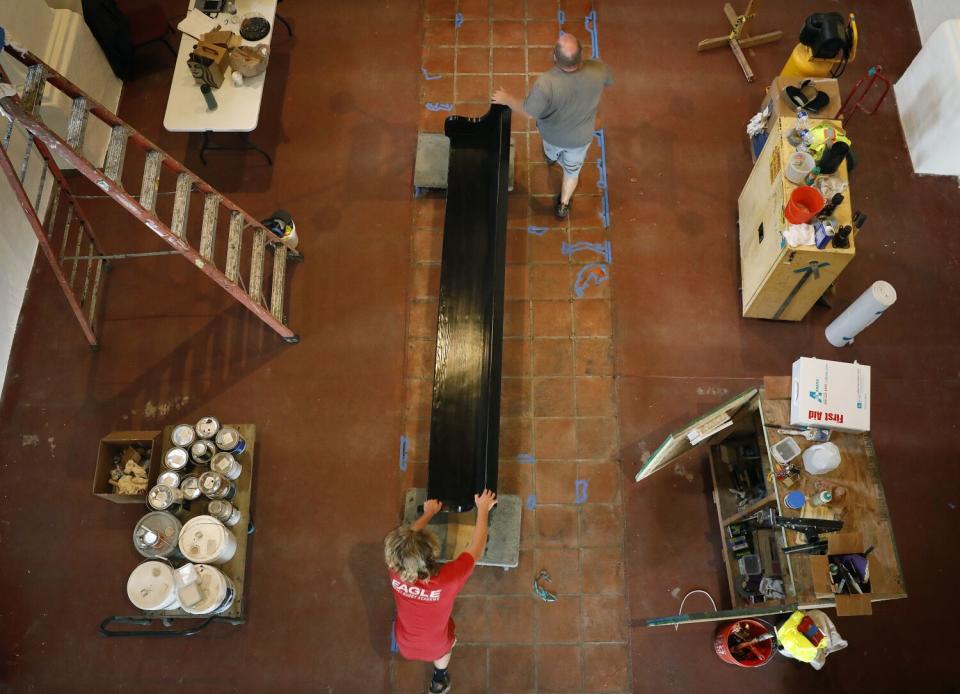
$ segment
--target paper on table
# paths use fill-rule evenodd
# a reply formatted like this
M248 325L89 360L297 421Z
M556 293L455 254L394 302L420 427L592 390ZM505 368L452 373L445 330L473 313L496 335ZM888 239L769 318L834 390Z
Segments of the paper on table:
M222 23L195 9L190 9L187 13L185 18L177 25L178 30L197 39L203 34L211 31Z

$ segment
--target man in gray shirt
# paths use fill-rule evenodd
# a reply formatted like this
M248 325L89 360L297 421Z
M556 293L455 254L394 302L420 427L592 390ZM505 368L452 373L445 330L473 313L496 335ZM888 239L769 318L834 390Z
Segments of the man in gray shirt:
M583 60L580 42L572 34L564 33L559 38L554 49L555 66L540 76L527 97L522 101L499 88L493 94L492 101L536 120L548 165L559 162L564 172L561 190L555 209L556 216L562 219L568 216L572 198L587 151L593 137L596 114L603 88L613 84L612 72L605 64L597 60Z

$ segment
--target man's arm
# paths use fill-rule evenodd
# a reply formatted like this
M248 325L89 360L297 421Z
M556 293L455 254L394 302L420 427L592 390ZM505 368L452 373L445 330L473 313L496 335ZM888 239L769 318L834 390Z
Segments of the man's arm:
M490 510L495 506L497 502L495 493L485 489L481 495L475 495L475 502L477 509L477 519L470 545L466 550L476 561L482 556L485 549L488 531L488 518Z
M412 530L419 531L426 527L429 522L442 508L442 503L438 500L427 500L423 506L424 510L422 515L415 521L410 526Z
M501 87L495 90L491 99L493 103L507 106L514 112L528 118L532 117L524 109L524 104L523 100L510 94Z

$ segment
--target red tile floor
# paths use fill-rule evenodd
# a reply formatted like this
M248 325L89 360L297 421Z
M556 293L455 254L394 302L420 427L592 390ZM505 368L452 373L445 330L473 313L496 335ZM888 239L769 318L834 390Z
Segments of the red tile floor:
M838 290L841 307L876 278L888 279L900 292L899 304L842 354L825 345L821 329L837 313L816 309L799 325L739 319L734 202L751 166L742 130L783 61L804 15L824 7L809 0L762 4L756 30L785 29L783 42L747 51L758 81L748 86L729 52L696 55L695 41L725 31L718 0L665 4L605 0L599 7L599 48L618 80L604 101L612 224L605 232L596 221L596 180L585 179L569 225L555 226L548 209L553 174L539 163L539 141L528 125L515 121L519 173L511 207L504 373L502 490L536 498L524 527L518 570L478 569L456 609L461 642L452 666L457 691L799 691L943 692L960 686L951 658L958 646L947 589L959 566L949 538L955 534L958 478L950 437L960 397L957 207L956 181L912 176L891 96L875 117L858 116L850 129L861 161L852 183L870 222ZM380 539L398 519L404 488L423 481L422 416L428 397L431 309L442 208L436 198L411 198L416 130L438 130L446 114L426 112L425 101L455 102L461 114L485 111L485 88L515 88L547 66L559 8L582 40L582 3L459 1L464 25L454 31L455 0L399 3L314 3L292 0L283 6L298 36L277 33L257 139L277 160L270 168L256 154L212 153L207 168L197 159L198 137L164 132L162 125L171 61L164 48L142 54L142 75L126 88L120 114L246 208L259 214L284 205L297 217L307 261L292 272L290 317L303 342L291 348L264 330L181 260L163 258L116 264L107 289L102 350L89 352L43 262L36 263L0 407L0 684L4 691L419 691L426 670L388 655L392 601L384 579ZM851 647L830 659L823 673L782 659L753 674L721 663L711 652L711 625L648 630L641 620L675 612L685 590L700 586L725 599L704 460L694 456L638 486L631 480L640 458L670 428L766 374L784 374L799 354L857 359L874 367L874 436L910 598L877 606L873 617L837 621ZM152 428L209 413L258 424L257 530L250 547L248 623L181 641L104 640L95 633L102 617L127 611L122 582L136 561L128 533L141 508L116 506L90 496L91 456L99 437L113 429ZM919 46L908 1L842 6L857 11L862 31L861 54L842 79L842 92L873 62L899 76ZM612 240L611 278L574 301L569 288L586 254L558 255L562 242ZM103 208L98 232L116 251L156 247L120 212ZM533 575L548 567L561 600L548 606L530 596ZM407 472L397 466L400 435L414 442ZM576 480L588 481L586 503L576 504ZM526 233L527 226L550 226L543 237Z

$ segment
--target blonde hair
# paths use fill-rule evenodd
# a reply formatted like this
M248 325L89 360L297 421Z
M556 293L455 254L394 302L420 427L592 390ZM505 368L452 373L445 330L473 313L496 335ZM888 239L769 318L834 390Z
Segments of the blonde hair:
M437 575L439 568L437 561L439 550L439 543L435 535L427 530L414 530L407 526L400 526L389 533L384 539L384 557L388 568L399 576L402 581L409 583L427 579Z

